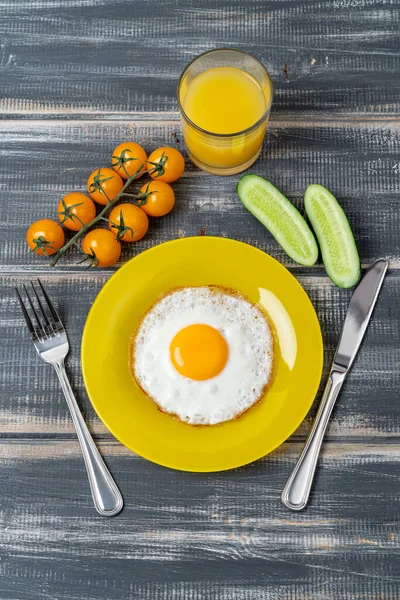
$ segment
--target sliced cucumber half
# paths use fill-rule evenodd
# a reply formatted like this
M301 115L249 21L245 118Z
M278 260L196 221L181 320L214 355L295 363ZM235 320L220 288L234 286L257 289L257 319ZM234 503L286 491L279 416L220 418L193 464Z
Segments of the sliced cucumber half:
M299 212L280 191L273 186L270 182L259 176L252 174L246 174L239 181L237 185L237 191L240 199L243 204L269 231L284 250L293 260L302 265L309 266L313 265L318 257L318 248L313 234L306 222Z
M329 277L338 287L347 288L354 286L360 278L360 259L352 231L345 213L332 193L324 187L318 184L312 184L307 187L304 200L307 214L315 233L320 247L325 268Z

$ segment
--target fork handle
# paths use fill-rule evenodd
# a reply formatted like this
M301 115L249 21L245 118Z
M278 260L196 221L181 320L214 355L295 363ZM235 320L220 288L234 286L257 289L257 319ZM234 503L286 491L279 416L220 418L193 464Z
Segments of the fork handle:
M109 517L117 514L122 510L123 504L123 498L118 488L106 466L94 442L83 418L71 387L65 369L63 360L57 363L53 363L68 405L81 447L88 476L92 495L95 507L100 515Z
M302 510L307 504L323 439L329 420L331 413L341 388L346 374L332 366L320 405L311 430L303 450L294 469L289 478L282 493L282 501L289 509L297 511Z

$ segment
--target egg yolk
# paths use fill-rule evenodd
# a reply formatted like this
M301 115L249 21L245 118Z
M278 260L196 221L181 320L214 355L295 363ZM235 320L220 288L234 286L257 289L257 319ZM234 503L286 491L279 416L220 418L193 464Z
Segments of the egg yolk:
M175 336L171 342L170 347L170 355L172 363L177 371L182 375L191 379L198 380L206 380L214 377L222 371L227 361L229 352L227 342L217 329L208 325L202 324L194 324L181 329Z

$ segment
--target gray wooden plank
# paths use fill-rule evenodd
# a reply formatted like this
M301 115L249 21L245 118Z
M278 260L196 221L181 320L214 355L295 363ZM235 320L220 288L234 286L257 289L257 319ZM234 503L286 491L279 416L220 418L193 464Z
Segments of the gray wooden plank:
M139 459L115 442L101 442L100 447L125 497L126 507L120 516L107 520L97 515L92 506L78 442L72 440L44 441L0 441L0 456L2 487L0 586L0 598L8 599L120 600L124 598L147 600L232 600L298 600L303 599L324 600L393 600L398 598L400 579L399 565L400 541L398 528L400 483L398 473L400 446L396 444L325 444L310 507L303 513L290 513L280 502L280 491L301 447L297 444L287 444L267 458L248 467L220 474L198 475L167 470Z
M328 438L349 437L364 441L400 435L400 423L398 407L400 399L400 335L398 315L398 298L400 294L400 274L396 270L388 275L362 349L351 374L343 389L329 429ZM41 364L26 334L25 325L14 295L14 286L28 281L30 273L0 276L1 315L0 320L0 398L1 436L73 434L74 430L57 380L52 368ZM39 273L52 299L57 302L69 334L71 350L68 360L68 369L73 385L92 431L97 435L105 435L106 431L95 415L85 392L80 369L80 340L87 313L96 295L111 273L99 271L80 274L72 272ZM320 319L325 345L325 375L336 345L351 291L336 288L326 276L300 275L298 279L309 295ZM296 433L293 439L304 439L316 407Z
M349 120L335 122L292 120L273 120L262 154L250 170L268 178L278 187L303 211L302 196L307 185L316 182L324 184L335 193L349 216L364 265L382 255L392 258L392 267L400 267L400 213L398 209L400 161L399 156L400 129L397 121L382 122ZM109 164L111 152L117 143L134 137L149 151L160 145L173 143L172 133L179 130L177 119L164 123L150 120L137 122L89 121L0 121L2 145L0 168L0 235L3 243L0 249L0 269L8 271L42 268L44 260L26 252L25 233L30 223L39 218L56 216L56 207L61 196L70 191L84 188L88 174L96 167ZM174 184L178 201L172 213L164 218L153 220L148 235L137 245L123 249L122 262L135 253L158 243L181 236L197 235L204 225L208 225L207 233L246 241L266 251L288 266L296 267L257 220L239 202L235 189L238 176L222 178L206 174L196 168L188 161L184 177ZM70 268L77 258L69 254L61 264Z
M151 1L95 0L54 2L50 0L9 0L1 2L2 18L0 24L1 45L0 50L1 112L15 117L41 114L44 118L98 113L103 114L148 111L176 111L175 88L178 77L185 64L199 53L214 47L232 46L255 53L270 70L276 90L274 109L276 113L300 112L314 114L322 112L395 113L399 108L400 81L398 77L400 15L395 0L325 1L311 4L305 0L286 1L276 0L224 0L217 3L213 0L160 0L155 7ZM284 64L289 66L289 81L285 78Z

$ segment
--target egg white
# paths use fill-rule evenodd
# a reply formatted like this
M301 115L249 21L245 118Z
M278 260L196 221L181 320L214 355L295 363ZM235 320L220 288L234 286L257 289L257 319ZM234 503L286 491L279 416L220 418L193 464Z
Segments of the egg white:
M146 394L165 412L172 414L187 423L198 425L212 425L235 418L255 404L263 394L272 374L273 352L273 338L267 319L261 310L239 295L214 286L206 287L189 287L176 290L165 296L146 313L134 338L132 364L135 379ZM225 367L218 375L210 379L201 381L193 380L182 375L175 369L170 358L170 344L175 335L186 326L200 323L214 327L222 334L228 344L229 354Z

